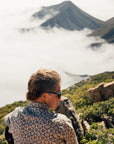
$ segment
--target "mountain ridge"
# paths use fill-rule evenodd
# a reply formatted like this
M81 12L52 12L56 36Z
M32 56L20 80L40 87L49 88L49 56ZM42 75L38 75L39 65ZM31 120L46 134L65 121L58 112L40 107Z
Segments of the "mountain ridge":
M56 15L47 20L43 23L42 22L41 27L52 27L50 28L56 27L60 28L61 27L68 30L81 30L85 28L96 29L100 27L101 27L104 22L88 14L79 8L74 4L70 1L65 1L57 5L53 5L48 7L43 7L40 11L33 14L32 16L36 18L36 17L41 18L42 18L48 14L50 13L50 9L52 10L59 11Z
M114 43L114 17L112 17L112 18L106 21L105 22L102 27L94 31L90 34L87 36L96 36L94 37L99 36L105 40L109 43Z
M109 43L114 43L114 17L111 18L106 21L103 21L90 15L82 10L70 1L64 1L64 2L50 6L45 7L43 6L41 10L31 15L31 18L39 19L43 19L43 23L42 21L39 25L42 29L49 30L54 27L61 28L72 31L77 30L79 31L85 29L83 28L87 28L93 30L93 32L86 36L91 36L96 37L96 36L100 37L106 41L102 42L97 42L90 45L90 47L94 48L99 47L104 43L108 42ZM29 32L37 29L39 27L37 26L29 28L22 28L18 31L23 32ZM46 17L46 20L44 18ZM49 16L47 17L45 16Z

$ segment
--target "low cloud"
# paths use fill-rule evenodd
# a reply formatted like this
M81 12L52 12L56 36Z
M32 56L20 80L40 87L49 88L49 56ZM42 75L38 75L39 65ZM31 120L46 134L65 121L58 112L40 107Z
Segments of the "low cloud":
M1 81L0 85L1 105L6 102L8 97L13 97L11 101L9 98L9 102L20 99L25 99L25 93L27 86L28 79L32 73L37 71L41 67L50 68L54 69L60 73L63 79L62 85L68 82L68 77L66 77L65 72L81 75L86 74L91 75L99 73L106 71L110 71L114 70L114 45L112 44L105 43L100 47L94 50L89 47L91 43L101 42L105 41L99 38L89 37L85 36L92 31L91 30L85 29L81 31L66 31L68 30L54 28L50 30L45 30L40 28L39 26L41 22L40 20L32 21L30 19L31 15L37 10L35 9L29 9L27 10L14 12L10 11L3 10L0 14L1 23L0 24L0 32L1 30L0 36L1 42L0 51L1 49L0 57L0 61L1 73L0 77ZM33 27L37 27L36 29L30 32L21 33L17 30L22 27L26 28ZM17 99L16 92L18 90L18 97ZM12 86L10 88L9 86L10 81ZM13 86L14 85L17 87L13 88ZM4 97L4 100L1 98Z

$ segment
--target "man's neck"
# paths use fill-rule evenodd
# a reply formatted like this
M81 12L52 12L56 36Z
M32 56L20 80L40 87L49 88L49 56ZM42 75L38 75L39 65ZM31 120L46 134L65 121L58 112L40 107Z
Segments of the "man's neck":
M36 102L45 103L45 101L43 99L39 98L36 100Z

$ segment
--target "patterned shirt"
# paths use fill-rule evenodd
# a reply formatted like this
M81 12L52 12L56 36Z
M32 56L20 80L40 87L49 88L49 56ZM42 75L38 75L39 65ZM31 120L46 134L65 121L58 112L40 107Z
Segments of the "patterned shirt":
M30 102L27 106L23 107L18 107L12 112L5 116L4 119L6 123L9 127L9 132L12 133L14 139L14 143L17 144L78 144L77 138L74 130L72 124L71 120L64 115L59 113L54 113L50 111L49 110L48 106L44 103L34 102Z

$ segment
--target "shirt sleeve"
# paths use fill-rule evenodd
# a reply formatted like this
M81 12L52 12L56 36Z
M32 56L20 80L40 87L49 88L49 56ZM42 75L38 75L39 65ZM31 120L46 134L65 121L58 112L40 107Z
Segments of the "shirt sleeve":
M10 124L10 121L8 116L7 114L4 118L5 125L6 124L9 128Z
M66 144L78 144L78 142L76 134L74 128L73 128L71 120L67 118L65 121L65 138Z
M11 127L10 114L9 114L5 116L4 119L5 124L9 127L9 131L8 129L9 133L12 133Z

